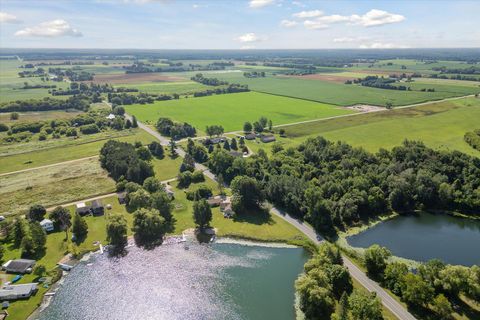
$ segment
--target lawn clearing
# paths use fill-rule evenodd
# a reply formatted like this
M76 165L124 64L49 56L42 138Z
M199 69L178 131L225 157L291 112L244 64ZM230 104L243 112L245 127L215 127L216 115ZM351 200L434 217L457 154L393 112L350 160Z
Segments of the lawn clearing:
M152 125L161 117L168 117L178 121L184 121L193 125L199 130L204 131L207 125L222 125L226 131L242 130L244 122L248 121L253 122L264 116L271 120L276 125L354 113L353 111L331 105L290 98L252 92L245 93L227 94L213 96L166 101L161 101L148 105L137 105L125 106L128 113L136 116L138 120Z
M458 150L473 155L480 156L479 152L470 147L463 139L465 132L477 128L480 117L480 99L472 98L428 104L416 107L377 112L304 124L285 127L287 137L302 141L309 137L321 135L330 140L335 141L339 140L344 141L354 146L360 146L370 151L375 152L382 148L389 149L400 144L406 139L423 141L426 145L435 149Z

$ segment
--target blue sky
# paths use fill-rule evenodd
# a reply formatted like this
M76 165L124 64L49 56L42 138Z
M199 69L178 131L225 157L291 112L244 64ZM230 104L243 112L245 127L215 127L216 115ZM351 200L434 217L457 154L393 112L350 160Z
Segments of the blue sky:
M0 47L49 48L127 48L150 49L242 49L361 48L444 47L480 47L480 1L403 0L395 1L368 1L354 0L350 1L260 0L213 1L167 0L58 0L54 1L0 0Z

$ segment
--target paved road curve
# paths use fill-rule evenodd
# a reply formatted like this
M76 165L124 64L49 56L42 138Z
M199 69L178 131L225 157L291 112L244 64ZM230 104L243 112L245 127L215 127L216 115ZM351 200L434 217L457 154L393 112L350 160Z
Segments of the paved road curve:
M398 302L393 298L382 288L375 282L367 277L366 275L345 256L343 256L344 265L347 267L352 277L365 287L369 292L376 292L377 295L381 300L384 306L392 312L399 320L416 320L416 318L412 315ZM294 218L287 213L281 211L274 207L271 210L272 213L280 217L294 226L302 232L316 244L320 244L324 239L310 226ZM169 144L169 140L161 135L156 131L149 127L137 121L140 128L144 130L159 140L161 144L166 146ZM201 171L212 180L216 181L215 175L203 165L196 163L196 168ZM179 147L177 147L177 152L181 157L185 157L185 151ZM128 114L126 118L131 118Z
M375 292L382 302L384 306L388 309L400 320L415 320L416 318L411 314L398 302L393 298L382 288L375 282L367 277L365 273L354 264L345 256L343 256L344 267L347 267L352 277L356 280L370 292ZM324 239L310 226L280 210L274 207L271 211L274 214L280 217L294 226L301 231L316 244L320 244Z

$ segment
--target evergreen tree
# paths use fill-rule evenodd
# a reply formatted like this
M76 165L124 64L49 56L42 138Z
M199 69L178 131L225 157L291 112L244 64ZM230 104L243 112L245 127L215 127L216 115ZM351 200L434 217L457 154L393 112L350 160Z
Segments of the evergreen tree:
M82 217L77 213L76 213L73 218L72 231L75 235L76 238L78 242L82 241L86 236L88 232L88 226L84 218Z

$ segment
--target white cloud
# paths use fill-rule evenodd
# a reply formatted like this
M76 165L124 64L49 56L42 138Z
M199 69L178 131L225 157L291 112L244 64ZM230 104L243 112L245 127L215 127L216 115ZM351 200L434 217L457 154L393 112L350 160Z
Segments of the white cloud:
M262 37L257 35L254 33L246 33L235 39L238 41L244 43L260 42L261 41L266 40L266 37Z
M306 5L299 1L292 1L292 5L294 5L300 7L306 7Z
M353 24L361 25L366 27L377 26L388 24L401 22L405 20L405 18L403 15L395 14L390 13L385 11L376 9L373 9L361 16L357 15L353 15L349 18Z
M308 29L323 29L328 28L328 25L322 22L313 20L307 20L305 21L304 22L304 26Z
M298 23L296 21L288 20L283 20L280 22L281 26L289 28L292 27L296 26Z
M339 38L335 38L334 37L333 42L338 43L354 42L358 40L356 38L346 37L341 37Z
M359 48L364 49L384 49L403 48L408 48L408 46L394 44L390 43L375 42L373 43L367 44L363 44L359 46Z
M78 37L82 36L82 33L76 29L72 28L66 20L58 19L41 23L39 25L32 27L28 27L20 30L15 33L15 36L45 37L56 37L67 36Z
M328 28L330 24L344 22L350 25L360 25L366 27L379 26L393 23L397 23L405 20L404 16L398 14L394 14L381 10L373 9L362 15L358 15L356 14L347 16L335 14L331 15L326 15L320 10L303 11L293 14L294 17L300 19L306 19L304 22L304 26L309 29L321 29Z
M4 12L0 12L0 23L20 23L21 21L14 15Z
M293 14L294 17L302 19L319 17L323 15L324 14L322 11L318 10L313 10L309 11L303 11Z
M250 8L261 8L272 4L276 1L274 0L250 0L249 5Z

